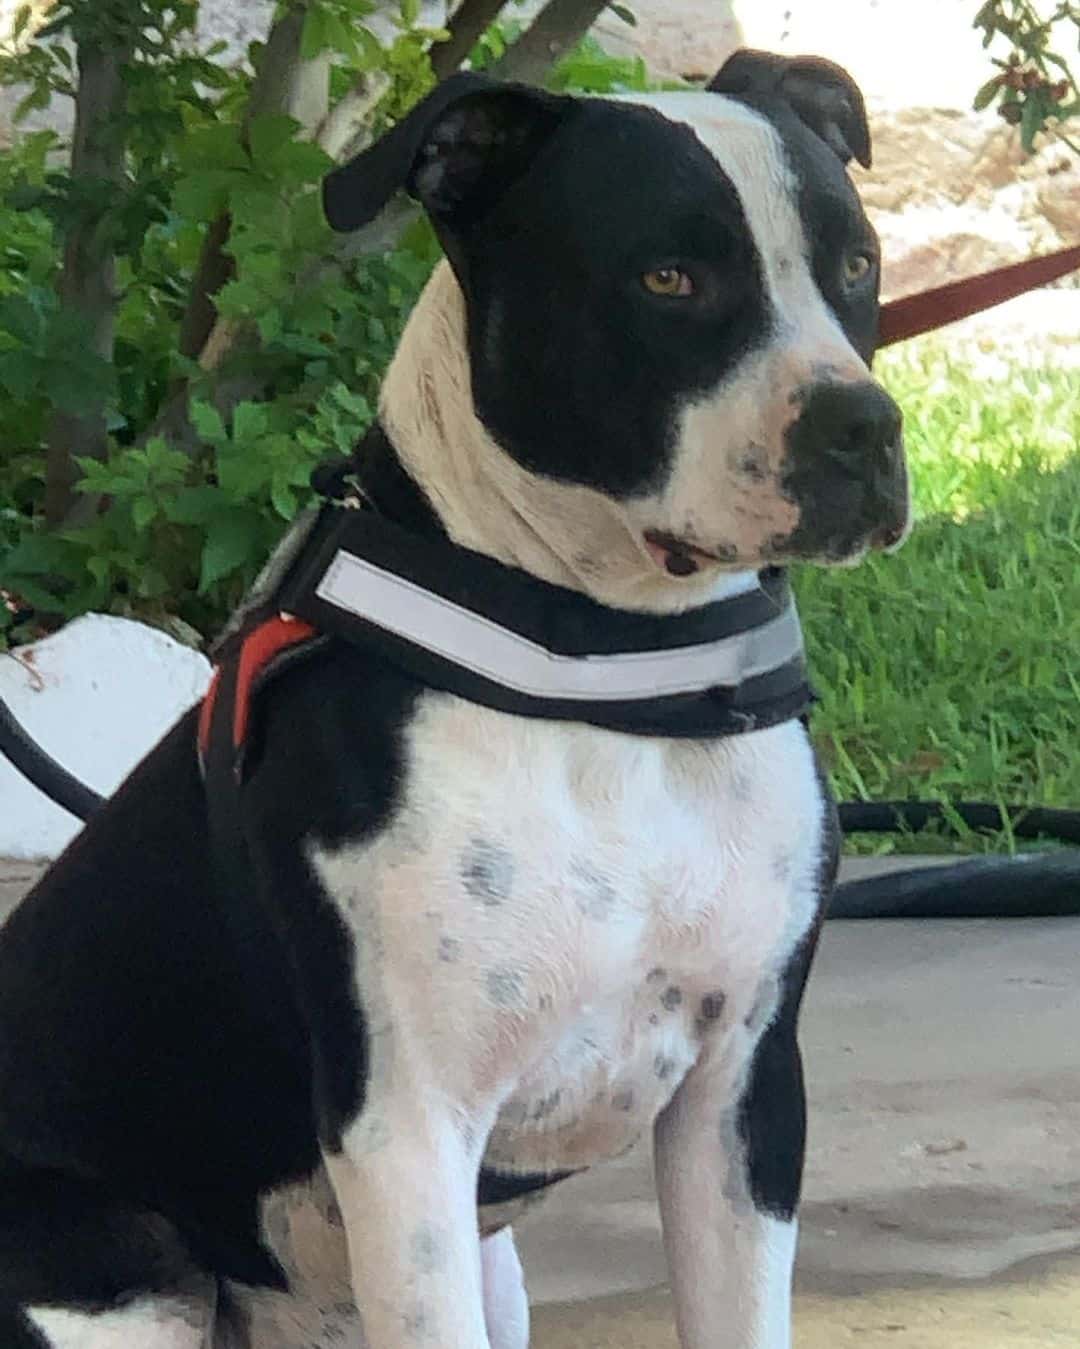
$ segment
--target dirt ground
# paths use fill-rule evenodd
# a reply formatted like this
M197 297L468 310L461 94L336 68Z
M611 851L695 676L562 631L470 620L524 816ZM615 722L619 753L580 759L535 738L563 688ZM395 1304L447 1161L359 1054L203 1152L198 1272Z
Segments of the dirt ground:
M811 1101L811 1128L797 1280L796 1349L1048 1349L1080 1340L1080 989L1080 919L1048 920L830 923L811 982L802 1033ZM675 1342L647 1150L642 1148L613 1165L566 1184L520 1228L519 1239L534 1304L535 1349L674 1349ZM30 881L33 867L0 864L0 915Z

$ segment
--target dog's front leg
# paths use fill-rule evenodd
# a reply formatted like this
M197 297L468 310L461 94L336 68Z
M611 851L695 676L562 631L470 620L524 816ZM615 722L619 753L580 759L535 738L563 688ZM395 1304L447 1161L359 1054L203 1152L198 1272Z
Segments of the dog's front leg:
M805 1139L805 1104L794 1014L781 1015L758 1041L740 1098L732 1102L733 1063L727 1053L708 1054L691 1070L656 1126L657 1183L681 1349L790 1349L791 1281L796 1243L796 1221Z
M468 1145L469 1132L447 1104L419 1092L393 1104L385 1099L346 1133L340 1153L327 1153L326 1164L342 1215L348 1243L353 1290L368 1349L415 1349L419 1343L438 1349L487 1349L476 1204L478 1160Z

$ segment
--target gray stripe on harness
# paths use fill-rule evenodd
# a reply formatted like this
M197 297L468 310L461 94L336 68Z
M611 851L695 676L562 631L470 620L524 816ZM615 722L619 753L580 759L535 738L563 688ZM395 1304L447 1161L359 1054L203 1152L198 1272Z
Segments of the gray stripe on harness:
M713 642L658 651L578 656L559 655L479 614L340 548L316 589L316 597L523 696L568 700L619 701L696 693L718 686L733 686L782 667L803 653L802 632L792 596L777 616L758 627Z

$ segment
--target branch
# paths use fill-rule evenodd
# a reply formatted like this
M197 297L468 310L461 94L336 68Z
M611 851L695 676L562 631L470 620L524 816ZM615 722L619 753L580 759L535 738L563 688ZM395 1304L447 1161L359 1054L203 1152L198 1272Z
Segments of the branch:
M116 307L115 258L108 230L103 228L103 218L123 181L125 145L120 129L124 100L123 70L131 56L132 36L117 37L110 43L97 35L79 41L77 49L78 82L71 159L71 180L77 192L100 194L92 209L83 208L68 226L58 290L62 310L80 316L88 328L90 349L107 364L112 364ZM46 522L53 527L65 520L75 500L74 485L78 476L75 455L103 459L107 448L106 391L88 391L80 413L54 411L50 417L47 440L45 507Z
M497 78L539 85L552 66L576 46L586 34L599 14L607 7L608 0L550 0L532 24L488 72Z
M506 0L464 0L446 26L450 36L446 41L433 46L429 53L432 68L437 79L441 81L460 67L486 29L498 16L506 4Z
M390 87L390 78L383 71L360 76L355 86L326 114L316 134L315 141L330 157L339 162L351 158L369 143L371 138L370 118L375 107Z

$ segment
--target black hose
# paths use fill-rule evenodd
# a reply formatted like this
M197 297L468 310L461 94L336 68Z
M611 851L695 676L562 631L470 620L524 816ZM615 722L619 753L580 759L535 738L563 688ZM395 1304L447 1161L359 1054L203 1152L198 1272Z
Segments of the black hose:
M81 782L66 770L32 739L17 720L4 700L0 697L0 752L40 791L75 817L85 822L104 805L105 799Z
M930 823L957 817L972 830L994 833L1000 831L1007 819L1012 832L1016 837L1030 839L1047 837L1080 845L1080 811L1037 807L1011 807L1004 810L995 803L975 802L942 803L911 800L881 802L854 802L840 804L839 811L841 828L845 834L857 832L899 832L902 828L918 832Z
M1010 857L981 857L887 873L880 876L845 882L837 887L829 904L828 917L851 919L886 918L1038 918L1080 915L1080 851L1068 849L1049 853L1021 854Z

